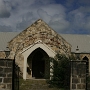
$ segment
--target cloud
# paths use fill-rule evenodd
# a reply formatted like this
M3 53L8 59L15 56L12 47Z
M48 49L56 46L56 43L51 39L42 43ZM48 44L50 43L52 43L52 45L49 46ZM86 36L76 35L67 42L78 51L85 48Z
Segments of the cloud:
M63 29L61 30L65 29L65 24L67 28L68 24L68 23L65 19L66 18L65 9L62 5L54 4L47 4L47 6L42 5L44 6L41 5L41 7L39 4L38 8L36 5L33 9L33 6L30 7L31 9L24 12L24 10L19 11L24 14L22 14L20 15L16 26L17 30L23 30L24 29L37 20L41 18L42 19L48 24L52 26L53 29L53 26L56 31L60 31L62 26ZM58 25L61 26L59 30L59 27L57 27L57 23L59 19L60 20L63 19L62 21L59 21L60 22L58 23L63 25ZM53 25L53 23L54 23L56 25ZM55 18L56 16L57 18ZM54 22L54 19L55 21L55 22ZM55 28L56 26L57 28ZM58 14L58 17L57 16Z
M0 0L0 18L9 18L10 14L10 12L8 11L6 6L3 0Z
M47 12L41 9L38 9L37 12L40 18L42 18L44 21L48 23L51 19L51 18L50 14L49 16Z
M26 13L21 16L20 17L18 20L18 22L16 24L16 29L17 31L21 31L25 29L37 20L39 18L34 17L34 16L33 12L28 12Z
M89 35L90 31L90 15L89 17L90 13L89 9L90 11L90 7L86 7L82 6L74 10L72 10L72 11L68 13L68 19L70 23L69 31L70 30L71 32L71 29L73 33L86 33L87 34L88 33Z
M53 16L50 21L49 24L52 28L58 32L64 33L67 28L68 28L70 24L66 19L65 21L65 16L62 15L64 14L58 14L54 16Z
M61 31L65 32L64 31L68 26L69 28L69 23L66 19L66 12L65 14L66 9L64 8L65 7L60 4L59 5L57 4L51 4L47 5L47 6L48 7L44 6L37 10L39 17L42 19L48 24L55 30L58 32L63 32Z
M90 17L89 15L86 19L84 27L87 31L88 30L89 33L90 31Z
M9 32L7 31L12 32L12 27L11 26L7 26L3 25L4 26L0 25L0 32Z
M87 4L90 3L88 0L65 0L58 2L60 3L56 3L55 4L56 0L4 0L0 0L0 30L3 31L21 31L28 27L29 26L37 20L41 18L42 19L48 24L49 24L51 28L52 28L59 33L90 33L90 6Z
M86 5L90 6L90 0L79 0L78 2L82 5Z
M82 6L78 8L79 11L86 14L86 13L90 13L90 6Z
M75 0L66 0L65 6L69 7L73 7L73 3L78 2Z

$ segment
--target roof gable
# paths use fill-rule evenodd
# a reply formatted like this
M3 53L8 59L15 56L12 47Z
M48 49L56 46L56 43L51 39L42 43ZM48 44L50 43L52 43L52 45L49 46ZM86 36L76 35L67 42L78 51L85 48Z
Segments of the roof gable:
M44 43L53 49L55 50L53 51L60 51L61 48L63 51L63 52L68 53L70 52L70 49L71 45L63 38L51 28L47 25L49 24L47 24L42 20L40 19L38 20L34 23L19 34L9 42L9 46L10 50L16 50L16 48L19 48L19 50L22 46L22 50L24 48L26 48L30 45L39 40L42 40L43 42ZM22 44L24 45L21 45Z

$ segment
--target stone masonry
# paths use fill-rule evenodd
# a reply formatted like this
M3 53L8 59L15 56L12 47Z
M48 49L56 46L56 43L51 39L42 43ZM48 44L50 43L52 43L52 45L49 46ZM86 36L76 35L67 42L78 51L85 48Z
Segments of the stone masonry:
M71 45L66 41L58 34L53 30L44 22L41 20L39 20L37 21L29 27L23 31L13 39L9 42L9 47L10 51L12 51L11 55L13 55L14 56L16 52L16 50L20 51L18 50L23 50L23 48L25 48L35 43L36 41L41 40L53 50L56 52L64 53L66 54L70 54L71 50ZM12 56L10 57L14 58Z
M4 59L6 56L4 51L0 51L0 59Z
M13 65L12 67L13 63L13 60L10 60L0 59L0 90L12 90L12 69Z
M86 63L87 62L83 61L77 60L79 61L71 61L71 88L70 86L71 89L69 90L86 90Z
M19 67L20 67L21 71L23 70L23 61L24 59L22 54L20 54L20 52L24 51L22 50L30 46L31 45L37 44L35 43L39 40L40 40L55 52L62 53L66 55L70 55L71 53L71 45L64 39L58 34L48 26L45 22L40 19L37 21L29 27L27 28L18 35L8 43L8 46L10 50L10 54L9 58L13 59L15 56L15 60Z

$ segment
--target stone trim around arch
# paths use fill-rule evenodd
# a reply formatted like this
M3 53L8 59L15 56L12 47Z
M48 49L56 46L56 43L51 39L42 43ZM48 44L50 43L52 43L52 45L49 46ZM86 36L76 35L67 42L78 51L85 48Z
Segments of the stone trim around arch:
M26 77L27 63L27 59L28 57L35 49L40 48L44 50L47 54L49 57L54 57L56 54L54 51L45 44L41 42L43 41L40 40L35 43L33 44L35 45L32 45L29 47L23 50L21 53L23 55L24 59L23 72L23 79L27 80L25 79L28 79ZM50 71L52 71L51 68ZM51 64L51 63L50 62L50 64Z
M90 74L90 54L88 53L84 53L86 54L81 53L80 56L80 57L82 61L84 57L87 57L88 58L89 66L89 76Z
M44 50L48 55L50 57L54 57L56 54L56 52L55 52L49 47L40 40L39 40L36 42L32 45L31 44L28 48L22 49L24 50L20 53L24 55L22 56L24 56L28 57L35 49L40 48Z

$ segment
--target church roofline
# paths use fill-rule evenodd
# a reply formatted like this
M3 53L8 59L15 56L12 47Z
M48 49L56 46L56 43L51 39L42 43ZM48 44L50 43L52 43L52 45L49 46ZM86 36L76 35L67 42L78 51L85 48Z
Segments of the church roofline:
M59 34L53 29L44 21L41 19L36 20L33 24L32 24L22 31L18 33L20 34L17 35L11 40L7 43L9 43L13 41L13 39L19 36L19 35L28 30L28 28L29 28L36 25L37 24L41 22L45 23L50 29L51 30L52 30L59 36L68 44L69 44L71 48L73 46L68 42Z

